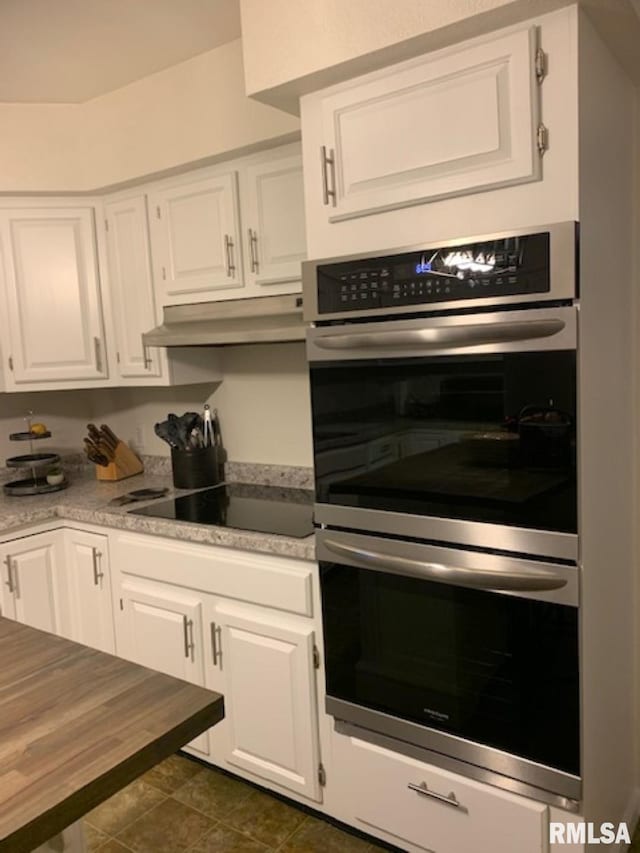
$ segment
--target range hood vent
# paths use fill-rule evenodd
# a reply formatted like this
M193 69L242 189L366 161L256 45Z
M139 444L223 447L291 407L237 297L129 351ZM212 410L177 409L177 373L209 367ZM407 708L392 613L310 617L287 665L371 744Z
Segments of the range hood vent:
M142 335L143 343L147 346L203 346L274 342L303 341L305 334L302 311L302 296L294 294L279 296L270 296L183 305L167 306L163 309L163 324Z

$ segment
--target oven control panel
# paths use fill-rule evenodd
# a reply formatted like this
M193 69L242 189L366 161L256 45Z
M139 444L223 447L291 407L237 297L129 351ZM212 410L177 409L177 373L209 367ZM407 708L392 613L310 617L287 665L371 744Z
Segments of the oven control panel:
M428 248L408 253L317 265L318 313L326 314L465 300L544 293L550 291L549 233L542 233L437 248Z

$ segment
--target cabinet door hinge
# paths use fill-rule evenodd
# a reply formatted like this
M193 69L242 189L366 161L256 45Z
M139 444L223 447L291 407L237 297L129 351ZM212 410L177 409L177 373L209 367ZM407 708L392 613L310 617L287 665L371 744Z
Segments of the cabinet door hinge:
M117 350L116 352L116 359L118 364L119 364L121 359L120 358L120 354Z
M163 265L162 270L162 279L165 280L166 280L166 269Z
M121 598L119 599L120 605L120 610L122 611L124 610L124 606L123 599Z
M536 144L539 153L541 157L547 149L548 151L548 130L544 124L540 123L538 126L536 134Z
M547 56L540 46L538 47L535 54L535 59L534 63L536 80L538 84L541 84L547 76Z
M326 772L324 767L322 763L319 763L318 768L318 779L319 783L322 787L326 786Z
M108 232L109 230L109 224L108 219L105 219L104 223L105 225L105 231Z
M159 205L157 205L156 208L156 217L157 219L161 219L161 209Z
M320 654L318 647L314 645L313 650L313 664L315 669L319 669L321 661Z
M8 365L10 370L12 371L14 370L12 354L8 358Z

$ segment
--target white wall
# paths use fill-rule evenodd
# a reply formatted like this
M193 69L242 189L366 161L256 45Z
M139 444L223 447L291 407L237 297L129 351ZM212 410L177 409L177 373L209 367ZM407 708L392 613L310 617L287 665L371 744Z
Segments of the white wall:
M236 40L82 104L0 104L0 193L35 192L83 192L130 181L141 177L219 158L227 154L289 137L299 131L299 121L292 116L249 99L245 94L241 42Z
M93 419L98 423L107 422L122 439L135 442L137 425L142 425L144 437L143 452L155 455L169 455L169 447L153 433L153 425L166 418L169 411L180 415L187 411L200 411L206 401L218 410L224 446L231 461L301 466L312 466L310 407L307 364L302 343L230 347L222 351L223 382L218 385L214 383L174 388L140 388L86 391Z

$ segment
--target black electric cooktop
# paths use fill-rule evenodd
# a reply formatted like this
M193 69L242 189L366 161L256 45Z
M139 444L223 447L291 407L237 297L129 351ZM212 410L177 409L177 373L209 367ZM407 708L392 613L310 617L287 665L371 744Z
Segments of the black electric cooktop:
M251 484L233 483L223 484L173 499L154 503L141 509L129 510L133 514L142 515L201 524L212 525L303 538L313 533L313 493L304 490Z

